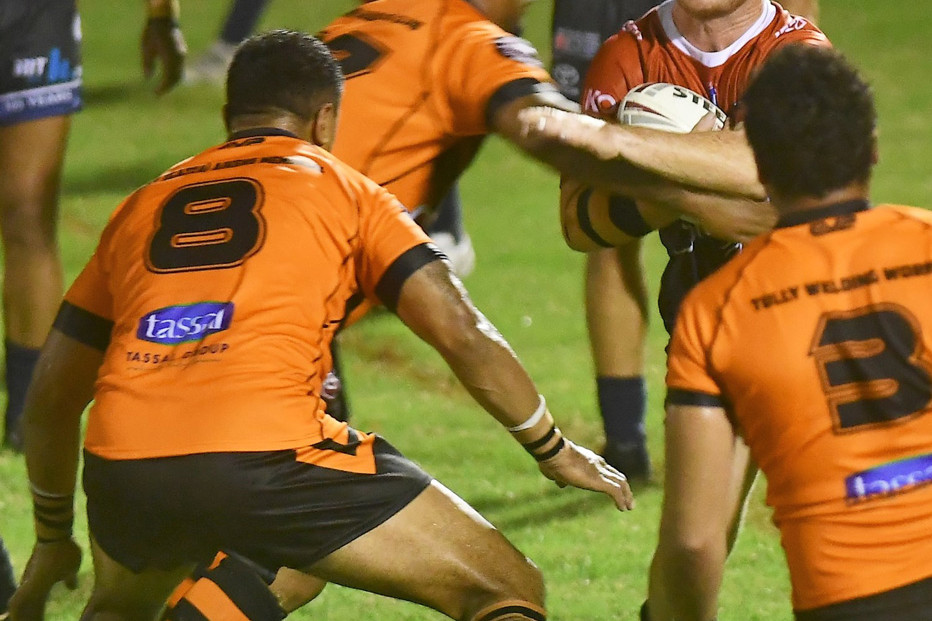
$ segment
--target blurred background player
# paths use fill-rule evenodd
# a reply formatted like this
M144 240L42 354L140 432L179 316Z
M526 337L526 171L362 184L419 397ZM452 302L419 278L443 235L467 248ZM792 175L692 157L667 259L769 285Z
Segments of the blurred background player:
M763 30L773 33L793 19L769 3L758 0L704 3L687 0L680 2L666 1L659 9L616 34L601 49L587 73L582 97L586 113L614 121L618 103L630 89L641 83L655 81L674 82L706 94L727 111L734 105L751 69L771 48L771 42L764 42ZM590 252L587 256L586 283L587 320L597 375L599 402L606 431L606 446L603 454L607 460L625 471L648 477L650 470L644 425L645 399L643 342L647 329L647 290L641 260L641 242L635 239L616 248ZM696 236L694 227L678 221L660 234L672 257L660 289L661 313L667 326L678 301L678 291L717 266L734 251L735 246ZM740 67L736 83L723 83L736 77L723 77L735 66ZM808 34L783 36L779 43ZM579 188L566 183L564 195Z
M579 107L559 95L531 44L515 35L526 5L508 0L376 0L361 5L324 29L321 35L342 65L348 79L334 154L393 192L449 257L455 271L461 276L471 272L475 259L471 243L464 230L456 181L476 154L486 134L496 132L519 145L523 144L516 112L530 105L551 105L574 111ZM336 407L346 409L345 401Z
M558 483L607 493L620 511L633 507L625 478L596 455L563 437L538 390L505 340L481 314L428 237L390 193L331 155L343 82L340 68L318 39L291 31L273 31L240 45L230 67L224 116L230 139L184 161L127 197L110 219L96 251L65 296L29 394L23 426L37 540L21 586L10 604L14 619L37 619L53 583L72 580L81 555L70 531L81 438L84 434L84 482L96 580L83 619L145 619L157 616L168 593L194 565L223 550L244 577L227 593L240 612L210 618L281 619L285 614L262 578L288 566L325 580L413 601L463 620L545 619L541 573L487 521L376 435L356 431L326 414L319 394L329 362L329 346L351 298L362 295L378 300L441 354L472 396L535 458L542 473ZM81 433L81 414L93 397L85 434ZM212 578L222 581L229 564L222 559ZM184 593L175 611L194 605ZM191 325L199 327L199 339L190 341Z
M190 83L211 83L222 86L227 70L238 45L255 31L263 12L268 4L268 0L233 0L229 5L218 38L203 52L191 61L185 69L184 80Z
M63 291L63 277L57 242L58 199L61 174L71 115L81 107L80 23L74 0L44 0L28 3L5 0L0 5L0 52L3 58L0 79L0 231L2 235L5 271L3 293L7 400L4 445L18 451L22 449L19 425L25 393L42 344L53 319Z
M26 3L0 0L0 229L5 267L3 293L5 372L7 399L3 445L15 451L23 450L20 423L26 390L62 293L62 271L57 244L57 227L59 184L71 114L81 107L80 23L73 0L49 0ZM0 614L5 613L16 583L6 546L0 538Z
M0 234L3 244L4 272L3 297L6 398L3 446L18 451L23 450L20 423L27 387L63 292L63 277L57 237L60 181L72 114L82 107L81 26L74 0L38 0L29 3L0 0ZM166 43L170 31L161 18L178 17L166 3L153 0L147 3L149 19L144 36L144 60L151 69L155 57L163 60L166 81L173 78L165 60L172 45L182 40L179 36ZM4 612L15 583L7 552L0 538L0 613ZM164 81L159 84L159 93L169 85Z
M668 360L666 436L667 458L660 535L650 582L649 621L710 620L716 616L727 538L721 517L730 477L729 453L740 435L768 481L767 500L779 529L790 576L794 617L799 621L892 621L929 618L932 607L932 380L929 253L932 242L932 219L927 209L869 204L871 170L877 158L875 107L870 89L852 66L831 50L796 45L783 48L766 62L744 94L747 135L755 155L760 178L780 217L775 229L750 242L739 256L697 286L685 301L673 334Z
M218 39L189 65L185 73L185 81L192 83L209 83L222 84L226 74L226 70L238 44L255 31L262 14L268 4L268 0L234 0L230 4ZM475 267L475 253L471 240L464 226L461 203L458 189L455 183L436 208L436 217L427 229L433 240L449 258L455 272L461 277L469 275ZM341 404L334 404L345 412L344 417L349 415L348 405L345 401Z

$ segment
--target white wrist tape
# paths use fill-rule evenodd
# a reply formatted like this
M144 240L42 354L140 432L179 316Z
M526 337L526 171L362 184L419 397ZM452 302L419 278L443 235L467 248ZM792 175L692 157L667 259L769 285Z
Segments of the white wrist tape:
M508 428L508 432L515 433L529 429L535 426L544 416L547 410L545 399L543 395L539 395L540 399L539 406L531 416L526 420L518 425Z

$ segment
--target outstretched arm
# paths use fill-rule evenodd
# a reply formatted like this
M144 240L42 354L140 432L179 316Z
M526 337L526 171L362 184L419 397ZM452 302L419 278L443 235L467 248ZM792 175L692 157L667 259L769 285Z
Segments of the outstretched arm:
M187 51L183 35L178 23L179 9L178 0L145 0L147 9L147 20L142 34L141 45L142 64L145 77L150 78L155 72L157 63L161 65L161 77L155 89L156 94L160 95L172 89L182 79L184 61Z
M36 542L19 588L9 604L13 619L40 619L50 590L58 581L64 581L71 589L76 587L76 576L81 557L80 549L72 537L73 501L79 457L81 416L92 397L94 384L104 353L67 336L53 327L44 346L29 389L23 420L26 462L34 507Z
M633 200L588 187L573 179L563 178L561 185L560 213L562 229L566 243L574 250L588 252L604 247L620 247L681 218L697 223L707 234L726 241L745 242L771 229L776 221L776 213L770 202L723 196L674 185L656 188L653 199Z
M610 496L621 511L633 508L633 498L627 480L600 457L563 437L531 379L504 338L471 302L466 291L444 261L434 261L421 267L406 279L400 290L396 312L408 327L439 352L476 401L510 431L514 437L536 458L543 474L558 483L603 492Z
M741 130L679 134L644 128L617 125L583 115L547 107L532 106L517 111L519 132L522 136L521 146L543 161L564 173L596 187L638 199L655 199L657 190L671 183L706 192L759 200L767 197L758 179L753 154Z

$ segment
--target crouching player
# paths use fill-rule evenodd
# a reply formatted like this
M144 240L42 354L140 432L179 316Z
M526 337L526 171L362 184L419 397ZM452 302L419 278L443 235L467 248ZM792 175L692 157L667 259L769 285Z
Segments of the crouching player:
M25 415L26 458L35 507L36 543L22 583L11 604L12 619L40 619L49 588L59 580L73 581L81 553L71 534L82 410L93 399L84 440L84 484L96 582L82 619L155 619L175 586L199 563L213 563L176 604L175 612L202 591L225 589L245 619L278 619L286 614L274 592L264 585L280 567L292 567L317 578L416 602L462 620L545 619L541 573L488 522L378 436L357 431L325 414L320 386L331 365L329 345L351 298L363 294L393 310L413 331L439 351L476 400L532 454L544 475L559 483L607 493L621 511L634 504L627 481L599 457L562 436L538 391L504 339L474 306L435 248L391 194L331 156L343 78L325 45L305 34L279 30L244 42L229 68L225 114L229 140L181 163L123 201L106 228L95 253L66 296L40 360ZM209 608L197 614L218 618Z

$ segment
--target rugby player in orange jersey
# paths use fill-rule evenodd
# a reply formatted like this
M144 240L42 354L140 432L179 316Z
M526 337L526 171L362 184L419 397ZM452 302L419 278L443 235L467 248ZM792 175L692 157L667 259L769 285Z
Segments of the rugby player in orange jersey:
M285 566L314 577L424 604L458 620L540 620L546 618L541 572L485 520L380 437L355 430L327 415L320 394L330 363L330 343L351 299L363 294L384 304L442 355L476 400L530 452L544 475L559 483L607 493L620 511L634 506L625 478L596 455L564 438L530 378L504 339L476 308L435 247L390 193L331 155L343 79L338 66L322 42L301 32L277 31L250 39L240 47L229 69L224 116L230 139L182 162L128 197L114 213L91 260L68 291L43 352L27 402L24 426L26 459L35 512L36 545L11 607L12 619L39 619L50 589L57 581L73 582L81 554L71 532L83 410L93 397L84 440L84 485L96 581L82 619L155 619L172 589L200 562L206 567L171 600L167 619L229 618L281 619L285 594L273 582L276 571Z
M799 621L894 621L932 618L932 333L930 257L932 217L927 209L869 203L871 170L876 160L876 115L871 90L850 64L831 50L794 45L772 55L745 93L747 136L755 154L759 176L779 216L775 229L749 242L741 254L697 286L683 302L668 355L665 488L659 540L651 574L648 618L652 621L707 621L715 617L726 548L722 498L729 486L731 446L742 437L768 480L767 500L780 533L790 575L794 616Z

